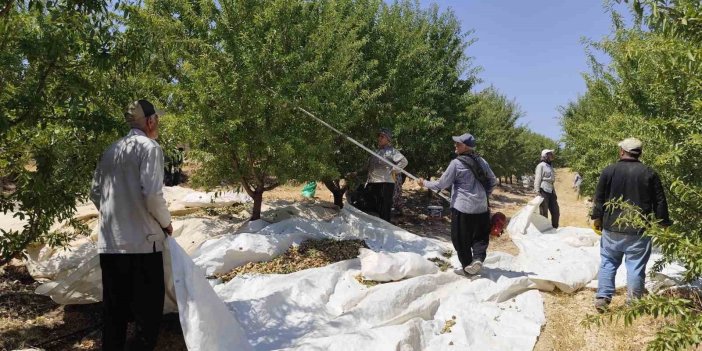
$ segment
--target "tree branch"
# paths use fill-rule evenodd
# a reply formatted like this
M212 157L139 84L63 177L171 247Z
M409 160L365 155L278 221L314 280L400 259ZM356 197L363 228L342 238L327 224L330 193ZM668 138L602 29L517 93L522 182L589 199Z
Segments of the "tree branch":
M254 197L254 191L251 187L245 176L242 175L240 178L244 189L249 196ZM235 153L232 160L232 161L235 172L240 173L241 173L240 163Z
M264 188L264 177L258 173L255 163L253 155L249 147L247 151L249 165L253 174L254 179L256 182L256 187L257 191L260 188Z
M58 57L54 57L49 64L47 69L43 73L40 77L38 85L34 94L35 97L39 97L42 95L46 85L46 81L48 77L51 72L56 66L57 60L58 62ZM9 126L13 127L17 125L27 118L33 111L33 108L29 108L17 119L9 122Z
M8 0L4 7L0 11L0 17L2 17L8 14L14 3L14 0Z

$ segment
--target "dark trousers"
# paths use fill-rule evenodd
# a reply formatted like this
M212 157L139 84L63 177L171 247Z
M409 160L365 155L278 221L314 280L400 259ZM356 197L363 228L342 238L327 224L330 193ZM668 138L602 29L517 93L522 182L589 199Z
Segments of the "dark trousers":
M102 340L103 350L125 350L127 325L131 319L135 324L135 336L130 342L127 349L132 350L154 350L158 336L163 310L165 289L162 252L156 252L147 254L100 254L100 264L102 272L103 296L103 333Z
M173 186L173 177L172 168L170 167L164 167L164 185L169 186Z
M486 253L489 243L490 221L489 212L477 214L467 214L452 208L451 213L451 238L462 266L464 267L470 264L474 259L484 261L486 257Z
M380 218L389 222L391 218L391 214L395 184L393 183L369 183L367 186L367 190L370 197L371 203L375 208L378 213Z
M178 169L177 168L173 174L172 178L172 182L175 187L181 183L181 174L182 174L179 168Z
M540 214L548 219L548 211L551 215L552 228L559 228L559 221L560 213L559 206L557 200L557 196L555 190L551 193L547 192L540 188L540 194L544 199L540 206Z

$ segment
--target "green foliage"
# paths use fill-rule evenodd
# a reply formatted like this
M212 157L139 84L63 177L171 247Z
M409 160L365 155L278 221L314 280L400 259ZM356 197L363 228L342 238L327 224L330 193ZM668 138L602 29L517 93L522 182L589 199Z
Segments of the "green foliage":
M330 160L336 144L327 131L292 108L299 105L348 122L356 121L377 93L366 85L369 69L376 63L363 60L362 48L367 39L358 34L372 21L366 8L350 1L328 2L286 1L257 2L221 1L218 6L209 1L199 1L196 12L190 1L154 1L136 15L151 31L150 39L153 44L161 43L175 51L172 62L177 76L177 85L172 96L175 106L181 106L175 114L170 127L197 150L191 154L201 162L201 169L193 180L202 185L240 184L255 200L253 219L259 216L262 193L292 179L299 180L331 177L338 174ZM367 3L371 9L379 4ZM362 13L352 13L357 8Z
M516 156L515 153L521 149L522 145L515 142L523 130L516 126L517 120L522 116L516 104L497 92L497 90L491 87L471 97L472 103L468 104L466 122L459 122L458 129L463 130L469 130L476 136L478 143L478 150L483 151L483 156L490 165L496 176L501 177L517 174L514 168L514 162L505 162Z
M376 81L384 86L375 113L380 124L394 127L398 146L409 161L408 170L421 175L432 175L448 163L453 149L450 135L456 135L456 123L465 119L466 97L470 95L470 89L476 81L476 69L470 68L466 50L474 41L468 38L471 32L462 33L458 20L452 12L438 13L438 7L434 6L427 10L421 10L417 2L402 1L384 7L379 15L378 37L371 41L373 58L379 62Z
M146 97L169 112L161 121L161 141L167 151L176 145L189 144L188 158L199 162L194 184L209 187L230 185L242 188L255 198L253 217L258 218L263 193L287 181L322 180L333 189L341 190L341 176L360 167L368 155L294 109L302 106L372 147L378 127L391 127L395 132L395 143L410 160L409 170L426 176L436 174L448 161L452 152L450 136L470 130L483 142L482 151L501 175L518 174L532 169L516 167L550 142L515 125L519 115L516 105L492 90L474 95L469 91L478 79L466 52L473 40L450 11L440 12L437 5L423 10L417 1L347 0L312 1L300 0L247 1L181 0L10 1L0 9L0 143L0 179L16 184L16 190L0 198L0 211L16 213L28 223L23 230L0 234L0 264L34 241L60 246L70 238L49 228L58 221L71 221L77 202L84 201L95 164L104 148L128 130L122 121L122 110L131 101Z
M500 162L513 163L507 167L513 172L511 174L518 176L521 175L533 175L535 168L540 161L540 157L542 149L549 149L554 150L557 158L554 162L554 167L561 163L561 154L559 145L553 140L547 137L532 131L523 126L517 128L521 131L516 137L515 142L519 147L514 151L513 158L506 157L500 160Z
M681 317L685 317L689 316L690 309L692 306L692 301L688 299L678 298L671 298L667 296L655 295L650 295L641 299L633 301L627 308L621 308L610 311L602 315L587 315L581 324L586 327L596 326L601 327L607 323L611 323L617 321L623 321L626 326L631 325L634 320L645 315L649 315L655 318L661 317L666 318Z
M362 151L293 108L299 106L311 111L347 133L364 141L375 138L375 131L381 126L394 127L399 145L410 159L427 161L417 162L412 166L423 172L436 171L442 158L431 157L446 150L436 135L451 135L456 117L463 109L465 99L474 78L463 79L466 42L455 17L450 13L438 13L437 7L421 11L418 3L406 1L389 5L376 0L238 2L222 0L217 7L210 1L199 1L198 11L192 11L192 2L169 0L152 2L132 16L151 29L149 41L175 50L171 61L176 73L177 86L172 97L176 106L181 106L169 128L197 149L193 154L201 163L201 171L193 179L201 185L241 184L259 205L261 194L288 180L319 179L336 182L344 174L359 167L368 158Z
M166 82L155 77L154 73L162 69L158 63L159 52L143 47L138 30L123 31L124 15L135 6L124 1L14 1L0 19L0 97L0 178L15 184L16 190L0 198L0 212L14 212L27 222L22 231L3 231L0 235L0 264L15 256L31 242L62 244L68 239L49 229L57 221L71 221L77 202L86 200L90 180L99 157L105 147L127 131L127 126L122 121L122 111L129 102L137 99L164 96Z
M85 195L87 188L86 179L90 179L97 156L110 136L114 135L116 127L111 115L114 111L113 99L120 94L114 87L117 69L112 56L118 56L114 18L106 11L107 1L74 2L70 1L41 2L37 1L14 1L0 19L0 96L0 177L15 184L17 190L0 198L0 211L14 211L27 222L22 231L3 231L0 235L0 265L18 253L28 244L36 240L52 240L49 229L55 220L69 220L74 212L76 199Z
M529 130L525 127L517 126L518 119L523 115L517 104L499 93L493 86L469 97L470 101L466 110L466 120L458 123L458 130L470 130L478 140L478 149L481 154L488 162L497 177L519 176L532 173L539 160L540 151L546 148L556 149L556 143L552 140Z
M702 3L692 0L666 1L651 0L631 2L638 20L633 28L625 28L615 13L615 31L611 38L590 45L610 56L612 62L606 67L595 63L593 72L587 79L588 92L575 102L564 108L562 121L565 132L565 152L572 167L584 176L583 191L592 194L601 168L617 159L617 142L625 137L636 136L644 142L643 161L659 173L666 188L673 226L664 229L656 225L651 217L636 215L628 216L623 220L636 224L644 224L649 228L647 232L666 257L653 268L660 269L665 262L677 261L687 267L686 280L693 280L702 277L702 168L699 160L702 155L702 68L702 37L699 30L702 13ZM699 304L686 304L678 300L661 297L648 297L624 312L630 319L645 314L674 316L674 324L661 330L649 347L653 350L679 349L699 344L702 339L702 318L699 313ZM661 309L666 303L676 307L676 313L668 313Z
M581 324L585 327L596 326L601 327L608 323L616 321L624 321L625 326L630 326L635 320L644 316L651 316L655 318L665 318L676 321L675 323L664 327L656 333L656 337L648 346L648 350L686 350L698 345L701 341L698 336L702 333L702 322L699 317L700 310L699 297L688 298L678 297L674 295L650 295L635 301L626 307L613 310L602 315L588 315Z

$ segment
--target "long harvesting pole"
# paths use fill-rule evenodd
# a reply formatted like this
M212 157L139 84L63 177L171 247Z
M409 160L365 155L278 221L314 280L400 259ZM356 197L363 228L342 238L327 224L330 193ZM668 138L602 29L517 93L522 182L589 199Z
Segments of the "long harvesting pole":
M353 143L388 165L392 167L396 170L406 175L410 178L414 180L418 180L418 178L405 170L398 167L389 161L377 154L375 152L349 136L338 130L329 124L303 108L299 107L294 107L298 110L302 112L308 116L312 118L324 126L330 129L340 135L344 137L348 140ZM435 191L438 196L450 203L450 199L444 195L437 191Z

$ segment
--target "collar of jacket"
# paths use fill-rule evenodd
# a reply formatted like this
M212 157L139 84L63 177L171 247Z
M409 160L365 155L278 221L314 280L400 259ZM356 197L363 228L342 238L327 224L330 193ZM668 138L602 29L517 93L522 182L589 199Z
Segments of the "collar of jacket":
M128 134L129 135L136 135L147 136L145 132L141 130L136 128L132 128Z

